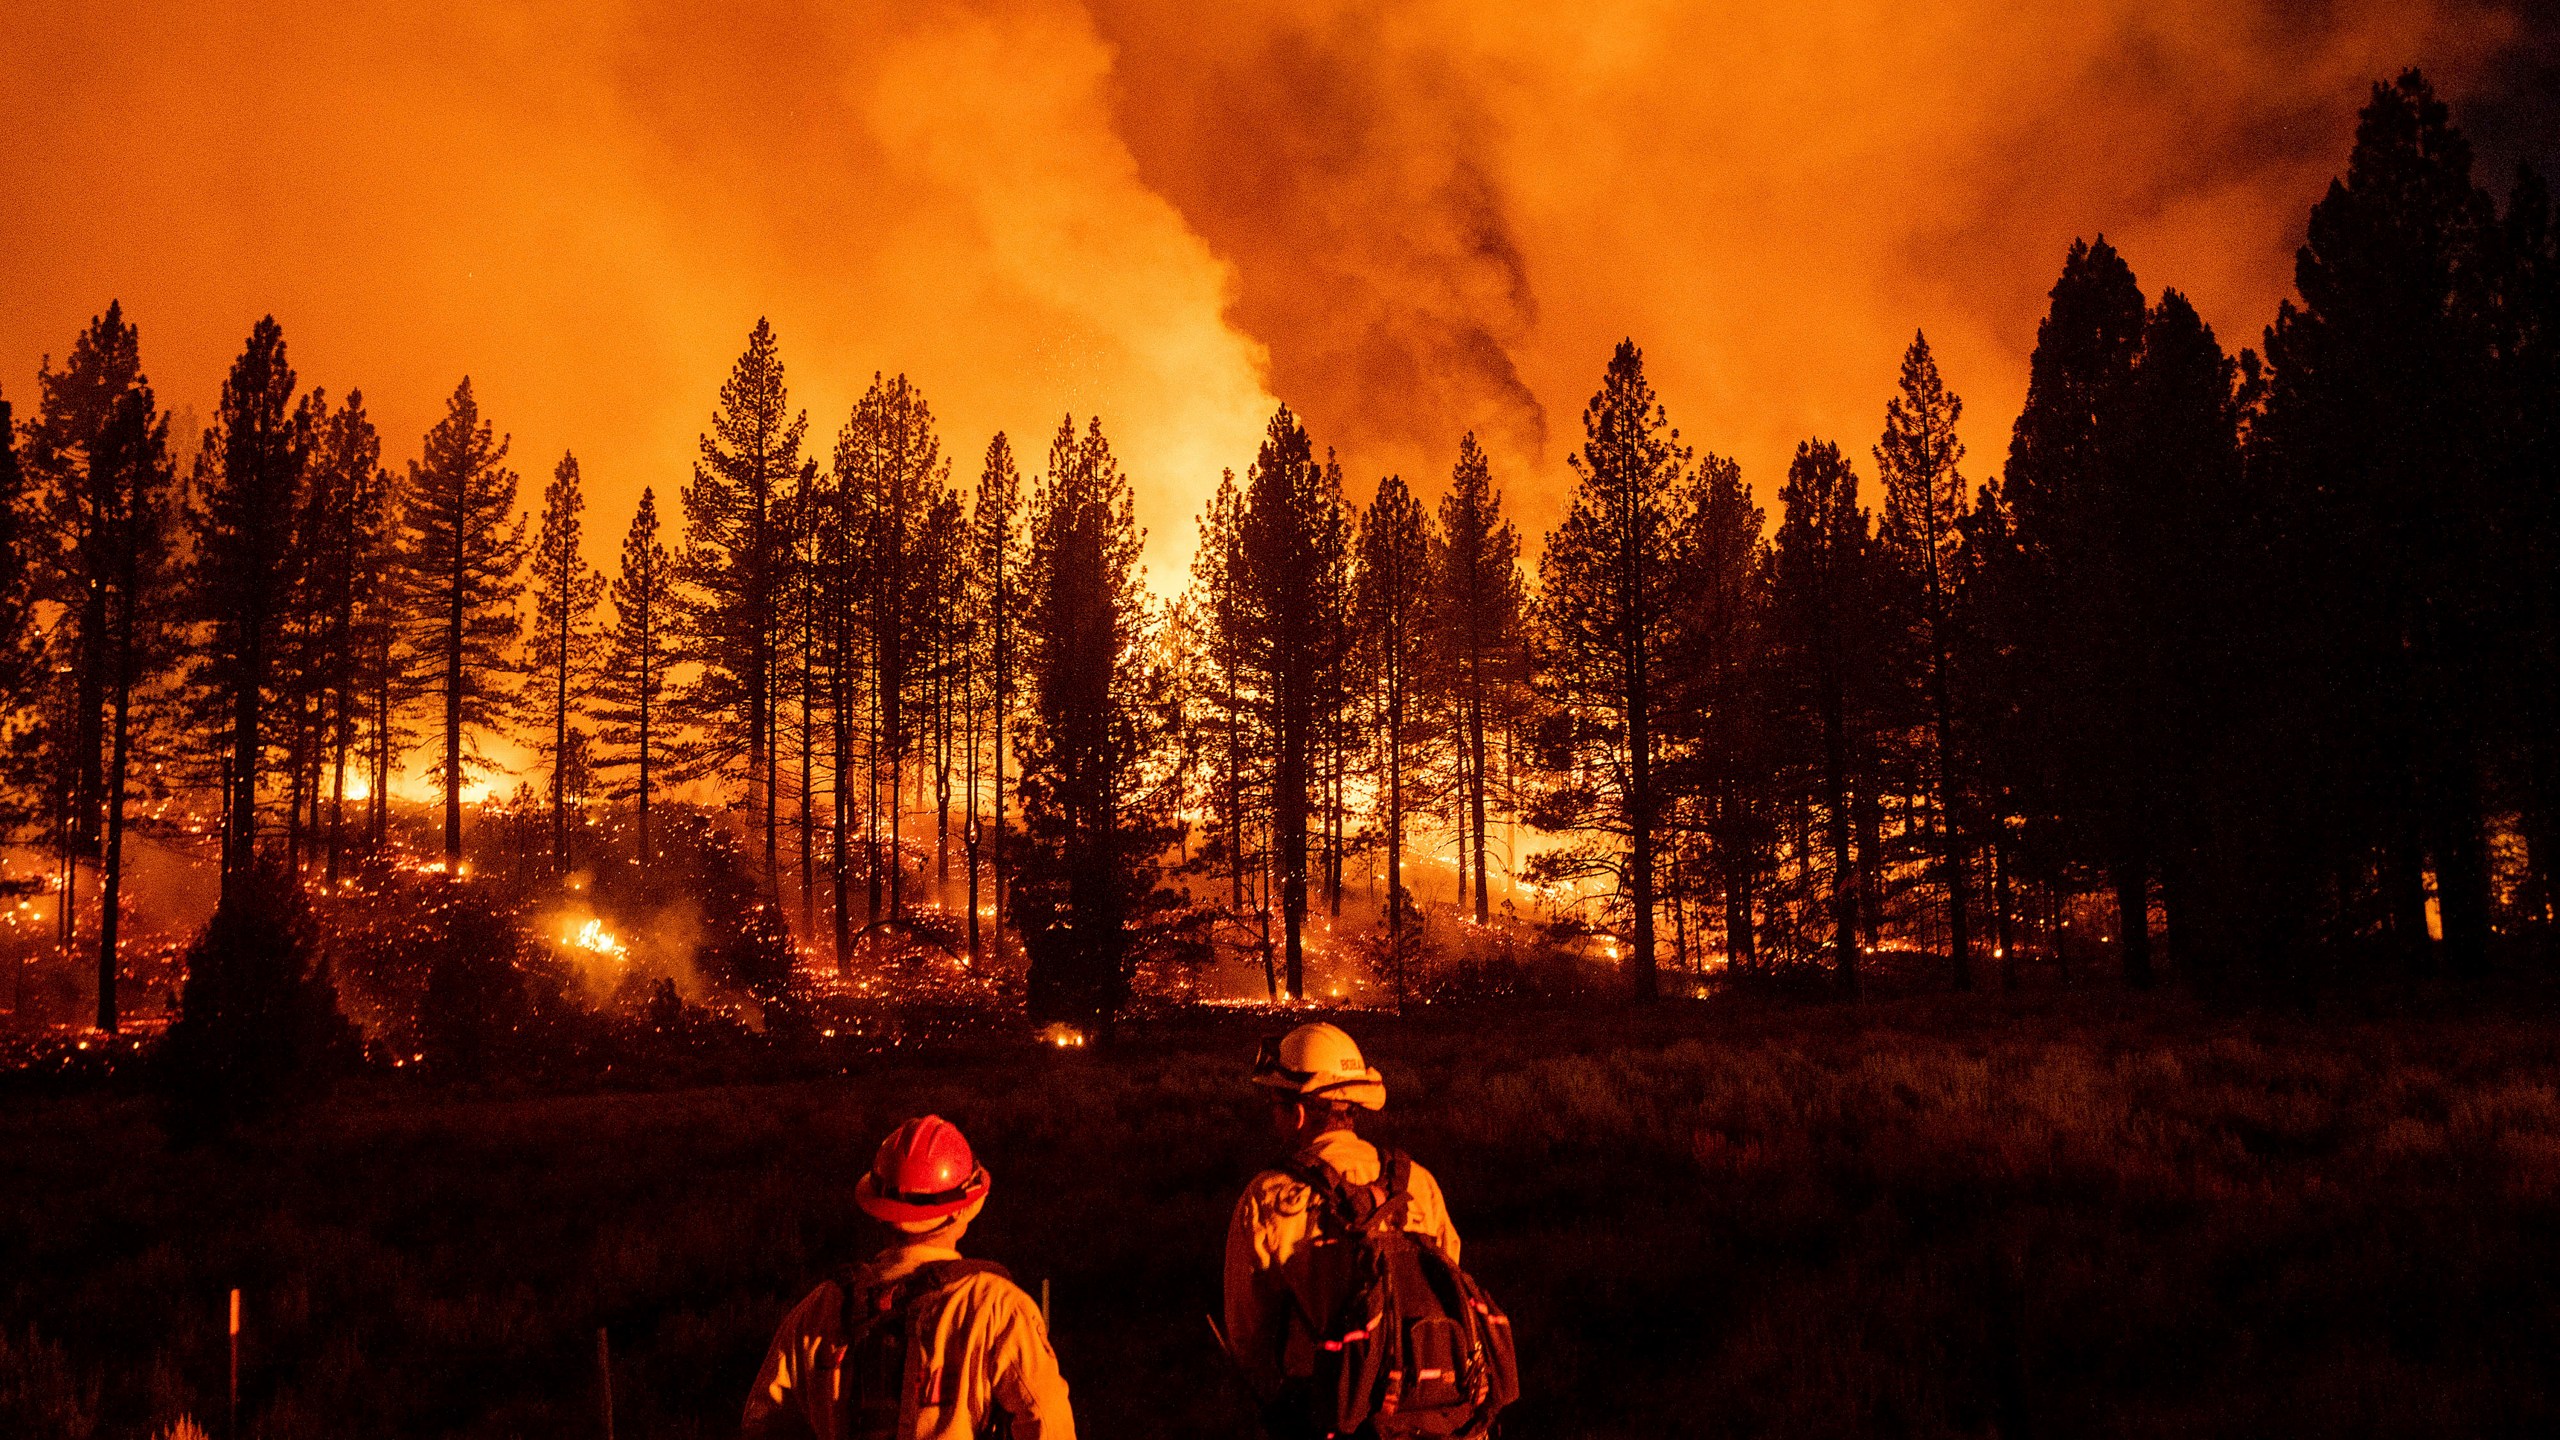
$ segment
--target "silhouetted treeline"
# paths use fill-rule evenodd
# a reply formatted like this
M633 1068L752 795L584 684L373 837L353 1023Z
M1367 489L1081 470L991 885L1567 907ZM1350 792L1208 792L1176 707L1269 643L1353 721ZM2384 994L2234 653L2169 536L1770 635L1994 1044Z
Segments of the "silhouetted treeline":
M1142 966L1241 956L1275 995L1307 993L1309 952L1355 897L1375 917L1355 952L1401 992L1436 925L1560 921L1653 995L1665 975L1802 973L1852 991L1882 957L1916 957L1960 988L2105 954L2124 980L2248 973L2301 981L2390 959L2472 973L2550 930L2560 819L2560 260L2540 180L2484 191L2445 109L2414 72L2373 90L2345 174L2314 207L2289 301L2257 349L2231 353L2174 288L2150 294L2104 237L2071 244L2038 334L2025 404L1996 475L1967 467L1959 399L1915 335L1872 440L1812 437L1764 484L1680 437L1630 340L1609 359L1570 461L1575 487L1529 586L1498 476L1468 435L1435 508L1391 475L1359 506L1332 456L1286 406L1205 508L1187 591L1166 603L1145 586L1130 489L1098 421L1063 423L1035 476L996 435L971 486L955 486L929 403L904 377L877 376L818 456L763 321L720 390L671 534L645 488L611 576L584 560L585 476L564 454L533 518L467 378L398 478L360 398L301 389L274 320L255 326L200 437L175 433L143 373L138 330L111 304L0 433L0 653L8 822L106 899L96 938L57 905L60 944L97 947L100 1023L115 1023L115 904L128 826L205 827L231 906L265 865L328 876L386 844L390 794L422 737L451 868L493 735L533 751L550 869L573 872L594 806L630 804L644 870L659 853L649 816L670 785L706 781L738 807L770 915L845 971L865 945L904 946L919 905L965 904L972 960L1022 945L1035 1013L1107 1027Z

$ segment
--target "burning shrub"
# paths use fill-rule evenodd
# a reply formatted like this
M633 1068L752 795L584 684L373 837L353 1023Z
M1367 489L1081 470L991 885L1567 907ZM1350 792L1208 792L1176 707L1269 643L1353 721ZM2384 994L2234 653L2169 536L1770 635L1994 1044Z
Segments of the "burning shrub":
M315 966L318 948L308 906L291 876L273 867L261 869L233 902L219 908L188 951L181 1012L160 1050L159 1073L171 1128L182 1136L195 1136L259 1117L316 1091L357 1054L355 1032L339 1011L335 990Z
M1443 928L1431 953L1421 957L1410 973L1408 998L1426 1003L1501 999L1547 1002L1584 998L1607 991L1610 976L1546 935L1504 928L1465 926Z

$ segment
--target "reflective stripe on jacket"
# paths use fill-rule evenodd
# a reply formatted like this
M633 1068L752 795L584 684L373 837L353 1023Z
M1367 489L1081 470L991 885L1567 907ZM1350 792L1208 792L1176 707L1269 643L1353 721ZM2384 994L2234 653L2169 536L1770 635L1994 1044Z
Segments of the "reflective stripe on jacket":
M1288 1323L1294 1283L1303 1284L1303 1251L1310 1241L1327 1244L1329 1237L1315 1234L1319 1208L1314 1190L1280 1169L1257 1174L1240 1199L1230 1224L1225 1263L1225 1319L1229 1349L1264 1403L1278 1394L1283 1377L1312 1375L1314 1358L1310 1337ZM1453 1265L1458 1261L1460 1241L1435 1178L1417 1162L1411 1165L1406 1230L1435 1240ZM1329 1130L1301 1153L1329 1165L1351 1185L1374 1184L1382 1170L1378 1149L1348 1130Z
M1068 1393L1036 1305L1019 1287L996 1274L973 1274L917 1304L925 1334L908 1357L908 1393L930 1402L902 1410L900 1440L967 1440L991 1433L999 1410L1009 1421L1012 1440L1074 1440ZM847 1440L848 1406L840 1406L844 1297L841 1284L829 1280L804 1299L781 1324L746 1403L742 1426L746 1440ZM896 1281L926 1263L959 1258L950 1248L910 1245L886 1250L855 1273L856 1288Z

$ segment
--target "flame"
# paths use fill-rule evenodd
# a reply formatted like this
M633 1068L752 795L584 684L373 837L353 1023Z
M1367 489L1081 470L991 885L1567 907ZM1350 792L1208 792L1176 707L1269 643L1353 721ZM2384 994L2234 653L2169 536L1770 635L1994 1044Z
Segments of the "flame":
M618 959L628 958L627 945L611 932L599 918L589 917L577 923L564 934L564 943L572 947L602 956Z
M1038 1032L1039 1041L1058 1049L1083 1048L1087 1042L1087 1036L1080 1030L1061 1022L1054 1022Z

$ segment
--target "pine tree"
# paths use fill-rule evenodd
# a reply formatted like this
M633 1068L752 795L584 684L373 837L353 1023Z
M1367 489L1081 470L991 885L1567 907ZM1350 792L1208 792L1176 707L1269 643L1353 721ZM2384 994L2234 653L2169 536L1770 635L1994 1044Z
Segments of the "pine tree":
M1551 712L1541 743L1557 779L1536 799L1531 823L1579 839L1539 857L1531 873L1558 881L1607 876L1629 932L1628 973L1633 994L1648 1001L1658 994L1655 953L1656 849L1660 799L1655 771L1656 707L1675 612L1673 550L1689 455L1644 375L1640 350L1628 339L1617 345L1601 387L1584 410L1585 444L1570 460L1578 481L1565 521L1550 536L1541 560L1537 684Z
M1079 437L1070 419L1062 424L1031 506L1023 631L1030 711L1024 734L1022 795L1026 841L1014 910L1031 963L1029 1003L1033 1017L1090 1026L1107 1040L1136 962L1167 941L1162 919L1174 898L1156 884L1158 861L1175 835L1164 801L1177 767L1163 744L1170 727L1168 679L1152 651L1132 491L1096 421Z
M1355 572L1355 629L1360 645L1361 676L1371 693L1385 773L1382 825L1387 854L1387 929L1399 1001L1407 987L1405 919L1409 906L1402 871L1408 747L1416 745L1422 716L1418 698L1419 682L1435 639L1430 628L1432 584L1430 561L1435 539L1428 514L1396 475L1383 479L1370 506L1361 518Z
M973 790L969 821L971 954L977 957L978 865L977 852L983 832L992 892L993 922L1000 934L1006 923L1007 874L1004 845L1007 828L1006 754L1014 717L1022 561L1021 480L1006 436L1000 431L989 442L976 493L971 532L978 637L987 689L993 813L982 824Z
M394 484L380 463L380 440L359 392L352 392L316 429L303 527L307 562L299 614L306 635L301 655L302 685L312 705L318 739L313 760L328 767L330 778L326 879L333 889L338 882L345 840L345 807L349 762L366 711L377 645L383 645L388 587L381 580L391 561ZM387 776L375 776L375 789L387 786ZM319 790L315 779L311 795L316 809Z
M1284 404L1272 419L1244 487L1238 542L1244 565L1240 594L1248 663L1257 695L1259 724L1270 767L1270 802L1285 941L1283 955L1288 994L1304 999L1303 931L1307 904L1310 820L1320 801L1322 749L1342 698L1348 649L1349 519L1339 494L1338 472L1317 462L1306 430Z
M79 857L100 860L101 923L97 955L99 1028L117 1029L117 959L123 847L138 695L167 664L175 472L168 453L168 425L140 368L138 332L113 304L77 338L65 369L40 373L44 404L30 432L29 452L49 530L59 539L42 590L61 607L54 631L69 720L57 737L58 843L67 868L62 917L67 944Z
M358 600L355 631L356 689L360 698L363 755L367 780L365 845L378 854L388 839L392 781L399 761L415 738L409 727L410 709L420 692L417 659L409 644L415 629L407 586L400 580L398 517L406 511L406 485L396 472L379 472L384 488L379 502L376 583L364 586Z
M928 521L948 479L928 404L903 375L890 379L876 375L837 442L837 479L860 558L859 631L867 646L869 792L866 827L871 917L882 918L884 880L887 919L904 922L903 802L905 769L919 712L915 704L929 654L928 605L932 576L925 552ZM887 819L885 856L880 818Z
M599 769L630 769L633 778L622 792L634 800L636 809L636 857L644 871L657 860L651 830L652 803L663 765L668 724L665 706L675 651L676 604L673 560L659 537L660 525L653 490L645 487L622 548L620 571L609 587L614 610L607 655L597 681L599 738L608 751L599 761Z
M1950 957L1956 989L1971 990L1973 979L1967 900L1967 861L1952 667L1954 584L1967 498L1960 466L1965 450L1955 430L1962 413L1962 400L1945 386L1924 335L1916 335L1903 360L1897 397L1889 402L1884 432L1875 450L1885 501L1878 539L1905 601L1906 625L1922 661L1920 679L1931 730L1940 876L1946 892Z
M425 436L422 458L410 463L400 530L401 562L410 603L413 647L432 675L431 687L441 702L442 752L433 774L443 791L445 864L457 874L462 862L462 795L468 770L479 765L475 732L496 728L502 721L509 650L521 626L516 604L523 591L524 518L516 512L517 475L503 464L509 444L483 419L467 376L450 397L446 414Z
M792 487L802 478L806 415L790 411L784 368L770 324L760 318L722 390L690 484L681 493L686 526L679 564L685 595L685 656L700 668L681 699L700 746L690 768L701 774L736 773L742 781L751 818L762 830L764 873L769 890L777 883L779 752L775 700L790 547L786 512Z
M139 693L166 664L175 473L168 452L167 423L139 366L138 333L112 304L76 341L65 370L40 374L45 404L31 431L31 451L50 528L61 541L45 589L61 607L56 630L70 722L61 727L58 790L64 809L57 834L67 864L63 916L67 942L78 857L100 860L101 925L98 940L97 1024L109 1033L117 1029L117 960L123 845Z
M1858 502L1858 476L1835 444L1810 440L1800 445L1779 496L1783 514L1772 553L1772 616L1780 674L1783 724L1809 718L1818 736L1821 794L1831 833L1831 896L1833 965L1843 991L1854 994L1857 986L1860 887L1851 860L1853 766L1866 716L1865 693L1873 683L1876 652L1869 632L1874 613L1873 550L1869 514Z
M2521 910L2548 935L2560 914L2560 238L2544 178L2523 166L2512 189L2500 230L2497 272L2500 364L2496 389L2498 429L2504 437L2500 491L2517 498L2501 569L2526 580L2515 588L2506 622L2511 658L2510 748L2530 879Z
M198 657L191 676L204 710L223 731L222 904L237 904L256 865L258 791L268 741L266 704L291 599L299 582L303 558L295 541L311 435L311 415L294 405L295 380L279 325L269 316L258 322L224 382L217 414L200 450L188 518L191 546L186 609L201 626Z
M2308 822L2301 833L2272 838L2293 868L2296 894L2328 881L2354 930L2362 874L2378 860L2384 928L2412 959L2430 952L2424 874L2435 871L2446 956L2457 970L2485 964L2490 909L2485 772L2490 622L2502 602L2489 558L2500 512L2479 457L2494 379L2487 248L2495 207L2470 181L2470 147L2422 76L2412 70L2375 89L2361 116L2347 173L2313 209L2294 275L2302 303L2284 303L2267 335L2268 386L2264 413L2252 429L2274 570L2288 580L2280 599L2305 619L2270 641L2301 702L2286 716L2323 742L2272 760L2300 769L2292 786Z
M1201 851L1201 863L1224 862L1228 875L1227 922L1245 931L1264 972L1267 995L1277 1000L1281 982L1270 937L1264 855L1248 853L1248 836L1258 830L1260 813L1254 797L1263 790L1253 698L1244 585L1247 577L1242 525L1244 497L1229 469L1201 515L1187 601L1197 638L1196 675L1189 689L1194 721L1209 735L1216 760L1204 787L1214 830ZM1252 923L1246 920L1249 896L1255 901Z
M958 490L945 488L928 511L920 556L925 577L920 617L927 653L927 707L923 719L932 772L936 818L935 859L937 905L948 882L951 823L952 775L956 753L956 685L961 673L960 659L968 640L966 514Z
M830 752L830 812L828 880L835 960L840 974L849 973L852 958L851 891L856 832L856 740L863 741L865 765L874 741L869 624L870 571L869 524L861 483L870 430L858 408L838 436L824 483L815 489L803 520L811 568L807 589L815 614L812 629ZM876 846L865 845L867 855L876 862ZM867 841L871 831L867 820L861 832Z
M2238 543L2243 532L2241 424L2245 410L2241 371L2185 297L2171 289L2148 311L2135 381L2133 430L2139 475L2131 492L2128 531L2140 561L2134 598L2144 677L2156 716L2141 733L2140 767L2152 774L2153 816L2148 826L2173 964L2205 958L2208 930L2192 903L2208 864L2201 855L2217 785L2209 773L2230 750L2229 698L2241 689L2230 632L2241 600L2238 577L2248 562Z
M570 870L569 788L566 768L583 698L598 663L599 638L592 617L605 592L605 582L581 553L583 500L580 471L574 456L565 452L545 490L539 530L530 556L529 577L535 593L535 623L525 667L527 684L524 699L547 733L540 750L551 762L549 795L553 868L560 875Z
M1526 606L1516 530L1502 514L1502 497L1471 431L1463 437L1450 488L1440 503L1431 572L1436 589L1433 628L1442 645L1438 672L1454 713L1458 737L1460 834L1470 839L1474 868L1475 920L1482 925L1490 920L1487 845L1489 734L1512 722L1525 669L1522 627Z
M828 487L813 462L794 479L788 513L789 553L784 591L788 636L788 688L798 714L790 734L798 749L798 846L802 936L816 933L816 765L825 746L822 689L827 659L823 577L829 562L822 548L827 542Z
M41 582L39 537L29 531L35 507L20 458L12 404L0 397L0 827L13 832L41 805L33 796L43 788L35 771L46 677L40 664L35 607Z
M2093 863L2110 878L2118 898L2121 965L2128 984L2149 983L2148 894L2156 841L2150 827L2158 783L2151 732L2161 699L2152 636L2142 622L2143 593L2156 581L2144 476L2137 474L2136 374L2147 308L2130 268L2101 236L2095 245L2074 241L2031 356L2028 398L2013 432L2002 492L2014 515L2014 548L2025 573L2010 586L2018 601L2014 639L2025 652L2014 671L2031 692L2018 698L2031 730L2008 755L2032 809L2052 816L2074 857Z
M1679 596L1671 645L1671 673L1662 696L1664 741L1671 760L1665 794L1696 812L1687 828L1702 835L1715 874L1681 888L1722 892L1728 964L1748 969L1757 955L1753 891L1761 866L1765 769L1769 763L1766 728L1769 557L1761 537L1766 515L1752 502L1736 462L1710 454L1698 466L1674 551Z

